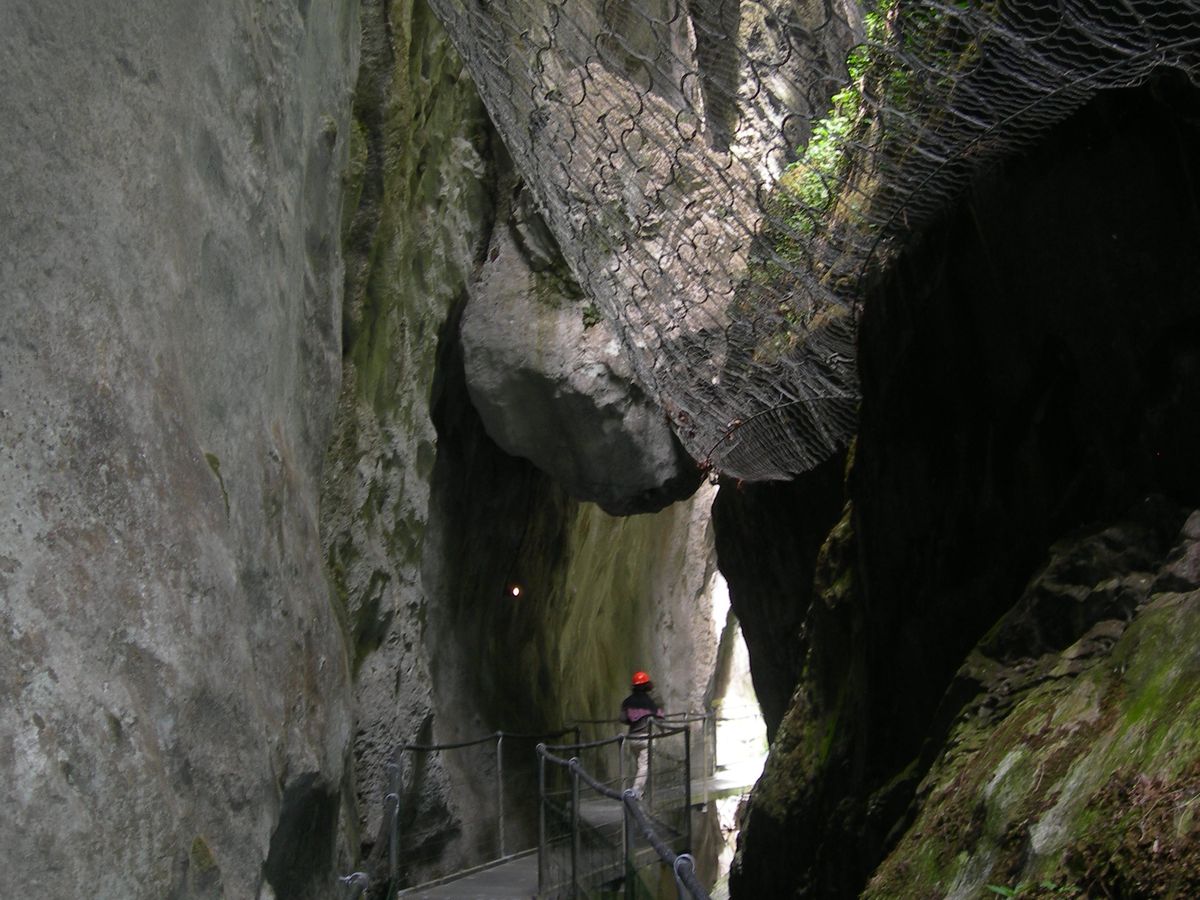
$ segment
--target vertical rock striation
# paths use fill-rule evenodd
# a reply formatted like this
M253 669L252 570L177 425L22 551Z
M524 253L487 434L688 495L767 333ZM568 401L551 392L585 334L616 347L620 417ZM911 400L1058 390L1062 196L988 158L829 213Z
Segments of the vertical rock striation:
M381 841L383 796L396 787L388 767L398 743L428 739L433 707L425 633L428 598L422 584L433 468L440 451L431 415L440 348L456 343L457 313L492 223L490 132L482 106L443 30L423 2L368 2L361 4L362 51L353 104L353 134L343 235L346 263L342 389L322 487L322 536L329 572L349 634L355 698L355 787L343 823L357 857L361 845L369 855L363 866L375 876L386 863L386 841Z
M279 3L101 2L86 6L18 1L0 8L0 119L0 286L0 497L0 630L0 895L64 897L318 897L331 892L337 803L350 727L347 665L321 564L316 489L337 386L337 319L341 274L337 238L348 90L356 26L353 6L328 2Z

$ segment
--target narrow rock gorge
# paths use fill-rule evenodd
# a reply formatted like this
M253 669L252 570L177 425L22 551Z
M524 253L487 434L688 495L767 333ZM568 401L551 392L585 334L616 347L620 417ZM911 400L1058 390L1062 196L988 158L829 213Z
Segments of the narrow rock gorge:
M435 0L70 4L16 0L0 8L0 498L0 897L378 899L538 843L536 740L572 726L606 737L635 670L649 669L668 711L714 711L751 691L770 749L749 797L693 817L697 864L714 898L1185 897L1200 895L1200 710L1200 253L1200 115L1194 3L1082 4L1070 15L1027 4L712 2L489 4ZM489 740L475 756L411 748ZM736 832L737 853L726 881L716 862Z

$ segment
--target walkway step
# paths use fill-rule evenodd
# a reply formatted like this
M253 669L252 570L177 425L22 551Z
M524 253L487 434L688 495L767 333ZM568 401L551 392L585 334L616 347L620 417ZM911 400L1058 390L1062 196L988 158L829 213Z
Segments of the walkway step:
M506 861L444 883L415 887L398 892L397 897L425 900L518 900L529 900L537 896L538 870L538 858L536 852L531 852Z

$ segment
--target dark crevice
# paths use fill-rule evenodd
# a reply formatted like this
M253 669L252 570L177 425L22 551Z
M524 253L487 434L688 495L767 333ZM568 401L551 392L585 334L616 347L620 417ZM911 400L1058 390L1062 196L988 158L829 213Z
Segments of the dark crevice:
M307 773L289 781L283 792L278 823L272 835L267 859L263 867L263 874L278 900L314 900L325 897L327 888L332 880L338 809L338 792L336 787L326 784L318 773Z

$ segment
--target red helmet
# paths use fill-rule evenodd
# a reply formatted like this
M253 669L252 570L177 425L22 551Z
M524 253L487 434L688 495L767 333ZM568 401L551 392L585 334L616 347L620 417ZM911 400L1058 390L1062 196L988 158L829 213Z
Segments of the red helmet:
M651 680L649 675L643 671L636 671L633 675L631 680L632 686L636 687L641 685L645 685L649 684Z

